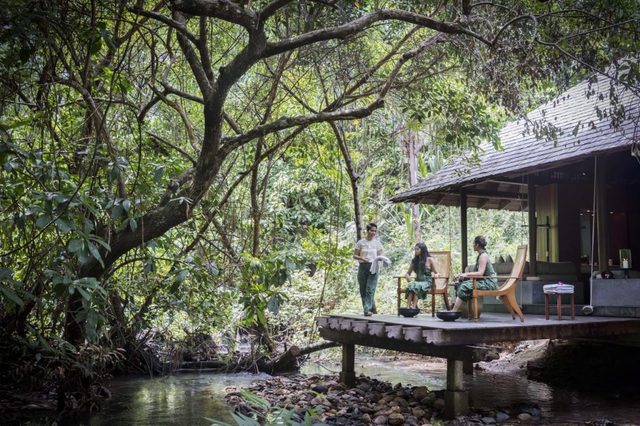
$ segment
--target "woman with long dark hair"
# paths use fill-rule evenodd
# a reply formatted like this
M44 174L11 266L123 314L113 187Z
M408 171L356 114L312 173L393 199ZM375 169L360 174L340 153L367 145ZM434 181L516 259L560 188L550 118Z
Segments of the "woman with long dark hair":
M412 272L416 272L416 280L410 283L406 290L407 306L410 308L417 308L418 300L425 300L430 292L433 283L433 279L438 276L434 259L430 256L426 244L420 242L415 245L414 251L415 253L405 277L409 280Z
M457 288L456 293L457 297L452 311L458 311L463 303L471 298L473 290L473 282L468 278L476 278L476 288L482 290L495 290L498 288L497 275L490 261L490 257L486 251L487 240L482 236L475 236L473 243L473 249L478 253L473 271L459 274L456 278L461 281Z

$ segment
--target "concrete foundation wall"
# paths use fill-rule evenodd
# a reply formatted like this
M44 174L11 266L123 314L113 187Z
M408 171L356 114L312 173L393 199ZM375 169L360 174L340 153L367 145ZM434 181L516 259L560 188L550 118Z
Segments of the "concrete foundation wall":
M593 315L598 316L627 317L640 318L640 278L633 278L629 279L593 279ZM524 314L544 314L544 294L542 290L542 285L556 282L538 281L523 281L516 292L518 302L522 307ZM574 284L576 292L576 315L582 315L581 307L590 303L586 296L588 292L587 285L579 282ZM493 297L483 297L484 306L481 310L488 312L507 312L502 302ZM564 302L568 303L567 296L562 296L565 298ZM555 297L551 303L555 304Z
M628 279L593 279L593 294L592 303L594 307L640 307L640 278L632 278Z

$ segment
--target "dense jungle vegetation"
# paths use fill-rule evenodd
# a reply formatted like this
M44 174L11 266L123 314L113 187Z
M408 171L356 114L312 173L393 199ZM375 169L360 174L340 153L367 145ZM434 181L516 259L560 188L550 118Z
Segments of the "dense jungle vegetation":
M392 274L406 269L416 237L425 240L431 249L450 249L459 268L459 211L455 208L389 204L391 195L409 186L411 168L424 178L450 156L466 153L470 162L483 141L498 149L500 125L521 115L584 77L604 70L626 85L638 78L638 62L624 60L638 53L638 3L634 0L589 0L500 2L383 0L253 0L0 0L0 207L0 392L41 390L56 395L59 410L91 406L105 392L101 381L112 371L158 372L161 361L180 360L184 350L212 337L208 350L233 356L239 335L249 335L253 360L272 357L288 346L313 344L312 318L319 313L360 309L351 250L367 221L377 222L386 254L394 261L394 269L383 273L377 297L383 309L391 310L395 300ZM470 234L486 234L493 255L510 254L525 238L526 213L470 211ZM553 129L533 127L543 137L553 137Z

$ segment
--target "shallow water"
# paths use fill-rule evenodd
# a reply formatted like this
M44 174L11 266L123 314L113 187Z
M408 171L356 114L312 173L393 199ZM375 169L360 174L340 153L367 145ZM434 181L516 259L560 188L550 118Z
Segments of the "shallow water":
M118 426L123 425L170 425L174 424L195 425L209 425L207 417L235 424L224 401L224 389L228 386L241 387L270 376L263 374L257 375L245 373L229 374L191 373L155 379L135 378L120 379L113 382L111 388L113 396L101 412L89 418L62 423L69 424ZM470 402L473 407L490 409L519 406L540 408L543 416L542 424L569 422L582 423L599 419L606 419L615 423L640 424L640 395L619 395L589 394L559 389L512 374L497 374L484 371L475 371L473 375L465 376L465 387L470 390ZM393 383L424 385L433 390L444 389L446 380L446 365L442 363L424 364L420 361L356 356L356 373ZM308 363L301 371L307 374L324 374L337 373L340 368L338 364L324 364Z
M511 373L500 374L476 369L473 375L464 375L465 388L469 390L470 405L475 408L491 410L512 407L536 407L540 409L545 422L561 423L566 422L583 423L600 419L606 419L618 424L640 424L640 384L634 393L621 394L602 391L595 382L593 392L580 392L555 387L528 379L522 375ZM446 388L446 363L429 363L428 367L415 360L395 360L367 358L363 361L356 356L356 374L362 374L377 379L407 385L426 386L433 391ZM328 366L308 365L304 370L309 373L326 373L330 370L338 372L340 368L339 364Z
M61 423L67 425L115 426L136 425L208 425L212 423L205 418L212 418L234 424L230 411L224 400L226 386L246 386L256 381L271 377L265 374L236 373L232 374L189 373L158 378L127 378L114 380L110 387L113 396L105 405L102 411L85 419L76 419Z

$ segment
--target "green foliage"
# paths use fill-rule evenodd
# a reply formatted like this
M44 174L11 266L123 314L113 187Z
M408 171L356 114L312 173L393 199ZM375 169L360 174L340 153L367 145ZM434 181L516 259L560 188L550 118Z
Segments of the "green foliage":
M300 425L309 426L319 424L313 421L315 416L312 410L307 410L301 420L299 415L293 410L277 407L273 407L269 401L258 396L247 390L244 389L239 392L250 409L249 413L245 414L238 412L231 413L235 421L238 426L278 425ZM230 426L228 423L205 417L206 420L211 421L211 426Z
M481 143L489 142L497 149L501 148L498 136L501 124L504 120L504 114L486 100L481 94L468 90L467 86L458 80L439 78L433 81L428 80L423 83L429 90L406 90L400 101L401 110L412 120L422 124L428 123L436 127L434 143L446 149L448 153L459 153L465 150L477 150Z
M14 289L20 287L20 283L13 279L13 271L7 268L1 267L0 270L0 293L5 301L5 305L9 309L17 307L22 307L24 303L23 299L18 295Z
M241 302L245 310L246 318L249 323L264 326L267 322L265 315L267 309L274 314L278 314L281 304L287 300L287 296L283 291L283 286L289 278L290 272L295 266L291 259L281 253L276 253L273 257L259 259L246 254L242 255L244 267L239 288L241 295Z

